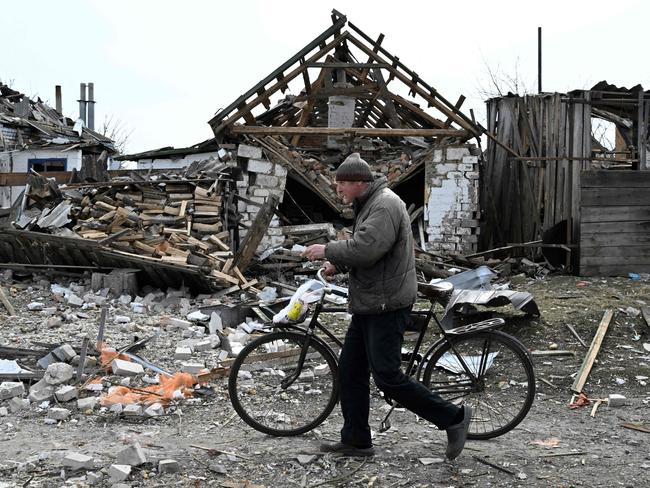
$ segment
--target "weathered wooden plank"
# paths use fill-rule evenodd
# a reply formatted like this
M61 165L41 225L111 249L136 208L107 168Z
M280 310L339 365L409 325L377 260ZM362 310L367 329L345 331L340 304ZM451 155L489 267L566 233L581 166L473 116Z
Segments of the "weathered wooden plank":
M588 188L592 187L601 188L605 187L612 188L648 188L650 185L650 173L639 171L605 170L597 170L595 171L583 171L581 177L581 184L582 188Z
M584 222L581 226L581 231L589 234L605 232L606 233L628 233L647 234L650 230L650 219L646 220L617 222Z
M607 232L597 233L582 233L581 238L581 248L593 246L627 246L650 245L650 231L646 233ZM580 228L584 229L584 226Z
M650 205L640 205L638 206L583 206L581 223L591 222L610 222L629 221L650 220Z
M607 309L604 314L588 351L579 370L571 389L576 393L581 393L584 387L594 361L597 355L614 314L614 310Z
M392 137L414 136L431 137L466 137L470 134L466 130L450 129L419 129L397 128L355 128L301 127L270 127L248 126L235 126L230 129L233 134L266 135L342 135L365 136Z
M650 206L650 190L639 188L622 188L584 188L582 191L582 206L621 206L625 205L632 206Z
M608 245L604 246L600 245L592 246L585 246L583 242L580 248L580 253L581 259L589 257L625 257L630 259L635 258L639 258L650 257L650 248L647 244L643 245Z
M580 261L581 265L589 266L594 265L650 265L650 256L613 256L589 256L581 257Z

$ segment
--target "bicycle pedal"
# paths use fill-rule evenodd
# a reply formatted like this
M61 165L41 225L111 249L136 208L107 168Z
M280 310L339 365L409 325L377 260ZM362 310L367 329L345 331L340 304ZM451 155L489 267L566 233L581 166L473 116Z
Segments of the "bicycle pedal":
M388 431L391 427L391 423L390 420L386 419L387 420L382 421L380 426L379 431L381 433Z

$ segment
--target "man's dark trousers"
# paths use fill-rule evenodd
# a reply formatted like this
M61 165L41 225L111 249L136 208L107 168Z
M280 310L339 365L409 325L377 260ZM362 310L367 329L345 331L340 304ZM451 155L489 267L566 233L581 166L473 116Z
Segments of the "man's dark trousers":
M372 443L370 428L368 423L370 398L369 379L371 373L378 388L397 403L434 424L440 429L445 429L456 422L461 409L430 391L425 386L401 372L401 351L405 329L410 320L410 307L393 311L364 315L354 314L340 355L339 368L340 394L341 406L344 422L341 432L341 441L346 444L362 448L370 447Z

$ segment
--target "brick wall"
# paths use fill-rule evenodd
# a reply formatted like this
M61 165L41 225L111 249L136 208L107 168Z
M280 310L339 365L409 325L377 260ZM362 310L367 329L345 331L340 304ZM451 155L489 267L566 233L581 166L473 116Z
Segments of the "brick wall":
M476 252L479 230L478 220L479 216L478 197L478 157L470 154L470 145L462 146L446 146L434 150L433 159L425 164L425 210L424 217L427 236L427 249L434 251L451 251L463 253Z
M240 144L237 150L238 163L242 169L243 180L237 182L238 191L240 195L259 204L264 204L273 193L278 196L281 202L283 198L287 175L287 169L280 164L269 161L265 159L261 148L252 145ZM259 251L282 244L286 238L282 235L280 223L278 217L274 216L269 226L267 233L258 247ZM244 224L252 224L252 223L261 207L240 200L238 204L238 210L242 216ZM243 229L239 231L242 239L245 235L247 230Z

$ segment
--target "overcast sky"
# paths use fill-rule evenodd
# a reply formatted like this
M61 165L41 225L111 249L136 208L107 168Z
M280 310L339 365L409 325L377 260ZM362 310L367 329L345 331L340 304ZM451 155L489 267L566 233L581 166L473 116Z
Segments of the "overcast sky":
M130 153L168 146L185 147L213 136L207 121L302 48L331 25L330 12L335 8L372 38L384 33L383 47L397 57L453 103L461 93L467 97L463 110L473 108L479 119L484 119L483 93L491 90L487 66L499 77L517 78L528 92L537 91L537 26L543 27L543 91L565 91L593 86L602 79L627 88L640 83L650 89L650 66L646 55L650 6L644 1L550 1L541 2L501 1L339 1L335 3L281 0L267 1L240 0L227 2L146 0L76 1L27 0L3 3L0 15L0 36L3 48L0 57L0 80L31 96L39 96L54 107L54 85L62 84L64 114L78 118L79 82L95 82L96 128L108 117L120 122L124 132L131 132L126 149Z

